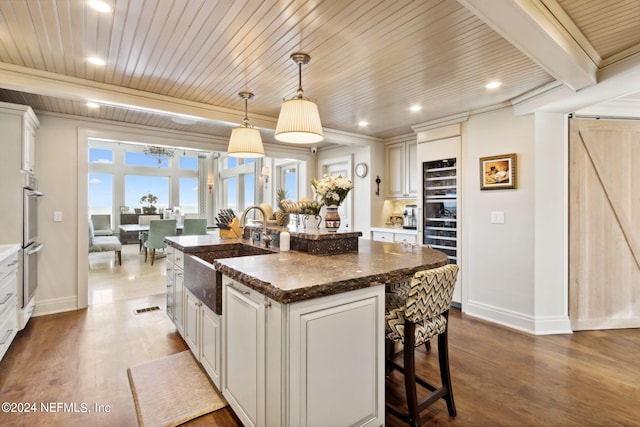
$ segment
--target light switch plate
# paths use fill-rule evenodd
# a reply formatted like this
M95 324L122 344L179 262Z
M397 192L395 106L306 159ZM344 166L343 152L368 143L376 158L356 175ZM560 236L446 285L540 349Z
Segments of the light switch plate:
M54 211L53 216L54 223L55 222L61 222L62 220L62 212L60 211Z
M491 214L491 223L496 224L503 224L505 221L504 215L504 211L492 211Z

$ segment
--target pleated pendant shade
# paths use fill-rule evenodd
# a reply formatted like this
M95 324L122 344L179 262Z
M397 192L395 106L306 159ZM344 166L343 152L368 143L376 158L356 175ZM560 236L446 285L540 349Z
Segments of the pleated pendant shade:
M282 142L306 144L309 143L317 143L323 141L323 131L319 115L317 104L307 99L299 98L295 98L283 102L277 124L275 134L275 139Z
M264 149L259 130L254 128L241 126L233 129L230 139L227 153L231 156L241 158L249 158L264 157Z
M264 149L260 133L258 129L254 128L249 125L247 101L253 97L253 93L249 92L240 92L239 96L243 98L245 102L245 115L243 125L233 129L229 142L227 153L230 157L245 158L255 158L264 157Z

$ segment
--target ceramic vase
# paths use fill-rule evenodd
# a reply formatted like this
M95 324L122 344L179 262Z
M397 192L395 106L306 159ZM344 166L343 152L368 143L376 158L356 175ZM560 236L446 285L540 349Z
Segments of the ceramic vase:
M326 212L324 220L325 222L325 228L330 232L335 232L339 229L341 221L340 216L338 212L338 205L331 205L326 207Z

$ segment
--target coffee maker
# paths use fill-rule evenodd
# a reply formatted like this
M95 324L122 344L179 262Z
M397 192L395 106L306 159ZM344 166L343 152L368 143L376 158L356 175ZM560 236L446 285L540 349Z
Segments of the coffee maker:
M409 204L404 206L403 213L403 229L417 229L417 205L413 204Z

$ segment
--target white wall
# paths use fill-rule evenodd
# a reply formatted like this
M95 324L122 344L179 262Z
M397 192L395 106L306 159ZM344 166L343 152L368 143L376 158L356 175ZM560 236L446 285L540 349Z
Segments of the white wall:
M370 238L370 229L372 222L372 212L378 211L383 200L382 189L379 197L375 195L376 184L375 179L377 175L382 175L379 164L382 164L381 158L382 143L376 144L375 143L370 146L345 146L323 150L318 153L318 167L315 178L321 178L321 166L322 162L327 160L352 156L352 168L359 163L366 163L370 170L365 178L359 178L355 176L352 169L350 178L353 180L354 187L350 193L351 199L351 211L353 214L353 222L351 225L351 231L361 231L363 238Z

